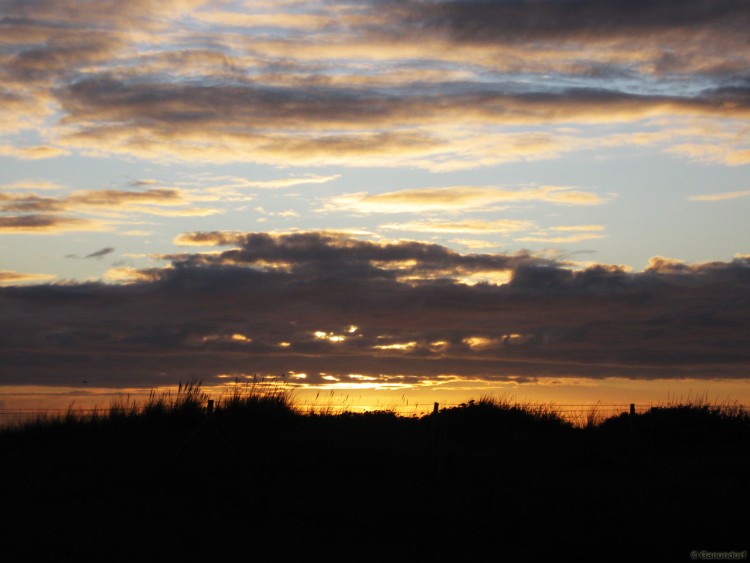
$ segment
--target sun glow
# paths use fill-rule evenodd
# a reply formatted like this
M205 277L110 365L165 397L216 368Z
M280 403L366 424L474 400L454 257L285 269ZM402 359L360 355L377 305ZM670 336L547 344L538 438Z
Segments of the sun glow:
M480 336L471 336L473 337L464 338L463 342L467 345L473 350L477 349L485 349L497 344L498 340Z
M417 346L417 342L414 341L406 343L397 343L386 345L378 345L372 347L380 350L390 350L409 351L413 349Z
M331 342L336 343L344 342L346 340L346 336L338 335L332 332L317 331L313 333L316 339L327 340Z

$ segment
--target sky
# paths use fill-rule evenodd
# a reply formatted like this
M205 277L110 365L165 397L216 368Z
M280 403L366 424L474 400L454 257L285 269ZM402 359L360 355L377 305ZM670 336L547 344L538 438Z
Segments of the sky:
M196 378L213 391L256 378L281 381L302 398L385 406L466 400L489 394L556 403L648 403L694 397L750 403L750 4L745 0L363 0L359 1L89 0L0 0L0 408L100 403L118 392L137 396Z

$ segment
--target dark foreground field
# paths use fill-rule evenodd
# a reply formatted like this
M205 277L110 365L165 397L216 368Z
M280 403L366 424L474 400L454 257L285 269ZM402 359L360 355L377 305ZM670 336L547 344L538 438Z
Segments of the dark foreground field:
M482 401L420 418L403 418L390 413L309 415L294 412L283 395L234 397L221 403L210 417L204 414L199 390L193 389L174 401L154 400L144 412L124 405L96 418L69 417L0 433L2 525L1 561L512 561L690 561L692 551L742 552L750 547L748 524L750 457L750 418L741 411L704 405L676 406L633 416L624 415L587 428L573 428L550 411Z

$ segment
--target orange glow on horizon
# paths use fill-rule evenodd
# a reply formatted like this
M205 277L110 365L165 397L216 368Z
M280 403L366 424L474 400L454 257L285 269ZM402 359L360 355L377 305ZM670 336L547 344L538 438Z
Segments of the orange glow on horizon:
M529 383L507 382L496 383L450 378L428 385L414 385L395 379L390 382L373 381L370 376L351 374L345 382L333 376L324 384L309 385L307 374L291 372L286 378L267 382L268 388L290 392L294 406L304 412L312 408L328 407L336 411L349 410L353 412L390 410L402 416L420 415L431 411L436 401L443 408L489 397L523 405L547 405L561 411L574 409L580 411L596 407L604 415L615 414L634 402L639 409L671 403L708 402L714 404L739 404L750 406L750 382L739 380L700 381L696 380L658 380L642 381L622 379L589 380L583 379L544 379ZM106 389L102 388L27 386L5 386L0 388L0 413L19 410L47 411L52 414L70 409L97 409L104 414L114 401L130 401L141 404L151 393L176 395L176 386L149 388ZM213 385L203 385L203 391L216 400L226 395L238 384L229 382ZM248 376L239 382L239 387L252 384L252 377ZM237 378L232 375L222 375L221 379Z

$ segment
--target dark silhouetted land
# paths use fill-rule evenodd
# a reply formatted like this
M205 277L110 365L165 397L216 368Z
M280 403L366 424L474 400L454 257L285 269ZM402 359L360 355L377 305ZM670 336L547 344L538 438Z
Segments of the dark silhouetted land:
M206 415L206 398L197 384L188 384L174 397L153 397L146 405L116 404L100 415L69 415L33 422L0 432L2 463L3 561L528 561L587 560L610 561L689 561L691 551L740 551L748 549L747 514L750 498L750 418L743 409L699 403L674 405L631 416L627 414L581 428L569 424L551 409L484 399L424 417L400 417L391 412L364 413L298 412L284 391L238 393L218 401L212 414Z

